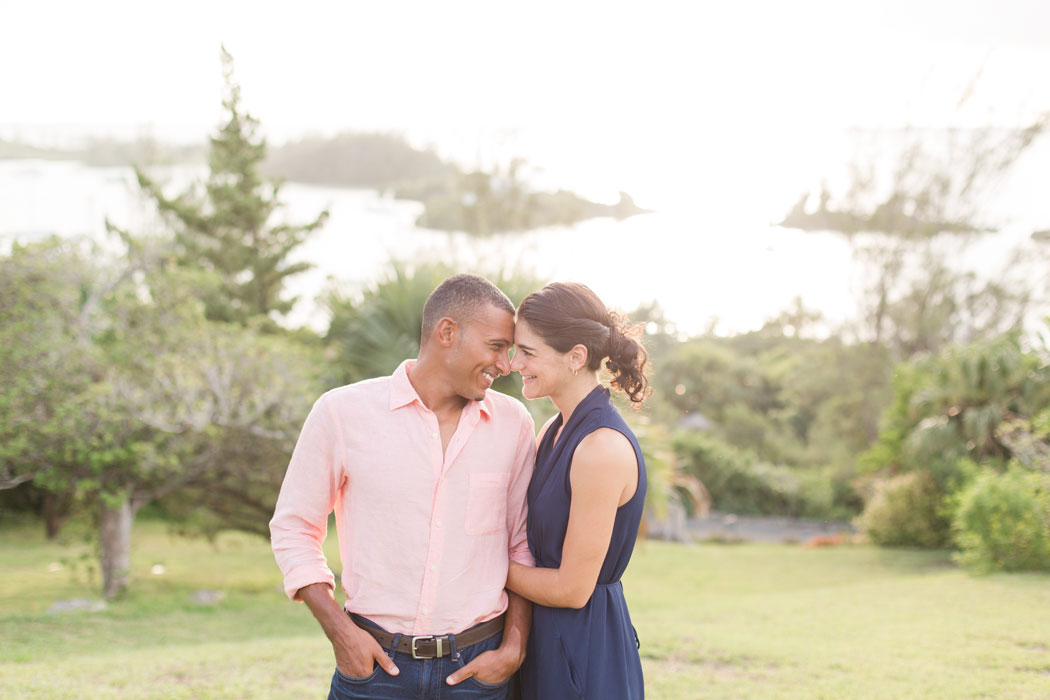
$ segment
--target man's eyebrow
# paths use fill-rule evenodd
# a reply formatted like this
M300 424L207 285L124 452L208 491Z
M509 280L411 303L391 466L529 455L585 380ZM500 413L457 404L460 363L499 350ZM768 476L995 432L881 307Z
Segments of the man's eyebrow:
M513 342L505 338L493 338L488 341L490 343L498 344L502 346L509 346L513 345Z

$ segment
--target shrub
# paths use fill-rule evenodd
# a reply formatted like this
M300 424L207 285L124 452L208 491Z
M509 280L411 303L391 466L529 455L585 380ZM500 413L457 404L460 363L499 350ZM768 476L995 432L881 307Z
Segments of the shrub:
M955 556L958 562L979 571L1050 570L1050 475L1041 472L1027 471L1015 465L1004 474L987 470L958 495L955 515L952 525L959 551Z
M931 548L942 547L948 543L950 532L950 522L944 517L942 504L943 498L932 476L924 472L911 472L881 481L876 484L874 492L856 523L873 543L884 546L911 546Z
M851 470L829 466L824 468L800 470L799 495L799 515L806 518L845 521L855 517L862 508L859 496L851 485L855 477Z
M706 435L690 434L677 437L674 448L690 473L702 482L710 494L714 507L720 511L744 514L761 514L794 515L798 486L791 473L781 474L777 468L759 463L753 453L738 448Z

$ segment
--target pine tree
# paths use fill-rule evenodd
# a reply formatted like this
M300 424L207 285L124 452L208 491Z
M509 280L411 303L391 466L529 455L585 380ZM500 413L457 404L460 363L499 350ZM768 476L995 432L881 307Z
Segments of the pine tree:
M207 317L212 320L244 322L254 317L290 311L296 299L281 297L285 279L311 268L308 262L288 263L289 255L327 220L327 209L307 225L273 224L270 219L282 205L279 199L281 180L263 179L259 169L267 154L266 140L259 133L259 121L241 108L240 86L234 81L232 56L222 47L221 56L225 84L222 104L227 114L227 120L210 140L209 166L210 172L202 194L198 186L172 199L166 198L161 187L140 169L136 169L139 184L157 204L159 210L175 222L179 263L215 272L219 281L218 287L202 290Z

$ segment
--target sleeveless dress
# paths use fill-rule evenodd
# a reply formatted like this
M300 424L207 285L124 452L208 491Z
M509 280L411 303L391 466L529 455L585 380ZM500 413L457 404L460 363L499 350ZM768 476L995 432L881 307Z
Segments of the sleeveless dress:
M642 452L635 437L609 399L609 390L599 385L578 404L555 445L554 440L563 417L557 416L538 447L536 468L528 490L528 542L538 567L559 568L570 509L570 468L574 451L584 437L602 426L619 431L629 439L635 451L639 468L637 489L631 499L617 509L610 544L592 596L582 610L533 605L533 623L521 676L524 700L592 700L643 699L644 692L638 639L629 615L620 579L632 555L644 504L647 481Z

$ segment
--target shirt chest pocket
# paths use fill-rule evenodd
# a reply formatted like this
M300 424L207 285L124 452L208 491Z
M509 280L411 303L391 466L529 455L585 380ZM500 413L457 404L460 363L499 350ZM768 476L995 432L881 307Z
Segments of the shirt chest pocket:
M474 473L469 475L468 495L465 522L465 532L470 535L481 535L490 534L506 530L507 497L509 481L509 473Z

